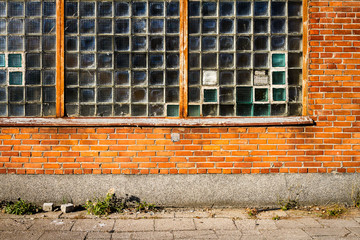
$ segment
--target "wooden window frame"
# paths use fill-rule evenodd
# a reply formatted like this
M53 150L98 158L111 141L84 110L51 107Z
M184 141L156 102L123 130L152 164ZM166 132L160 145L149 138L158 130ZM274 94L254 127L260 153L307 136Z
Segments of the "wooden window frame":
M303 104L302 116L276 117L272 116L266 117L188 117L188 17L188 0L179 0L180 10L180 47L179 53L180 57L179 82L180 88L179 111L179 117L90 117L79 117L73 118L65 117L64 81L65 79L65 45L64 41L65 13L65 0L56 0L56 98L56 117L51 118L47 117L39 117L35 118L23 117L19 118L15 117L0 118L0 126L155 126L161 127L168 126L178 127L183 126L262 126L306 125L313 125L313 120L307 115L308 73L308 4L307 0L303 0L303 79L302 105Z

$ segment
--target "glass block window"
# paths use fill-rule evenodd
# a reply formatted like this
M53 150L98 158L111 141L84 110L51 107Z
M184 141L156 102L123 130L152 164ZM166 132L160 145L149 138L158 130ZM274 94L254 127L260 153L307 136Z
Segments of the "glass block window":
M74 1L67 0L65 4L65 46L66 50L65 59L65 111L67 116L103 116L166 117L179 117L179 2L175 1Z
M0 116L4 117L43 116L55 116L56 112L55 105L56 100L55 83L56 34L56 6L55 1L0 1Z
M190 117L233 116L289 116L300 115L302 110L301 98L302 94L302 1L244 1L189 1L189 21L188 25L189 39L189 69L188 90L189 94L188 113Z

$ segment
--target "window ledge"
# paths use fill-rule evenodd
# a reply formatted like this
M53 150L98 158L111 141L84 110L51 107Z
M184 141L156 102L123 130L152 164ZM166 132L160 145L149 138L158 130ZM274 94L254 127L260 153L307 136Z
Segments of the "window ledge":
M282 126L305 125L313 125L314 123L310 117L306 116L300 116L296 117L254 117L232 118L189 118L185 119L165 118L103 118L105 117L97 118L0 118L0 126L29 127L39 127L43 126L64 127L111 127L123 126L132 127L208 127L215 126L213 127L230 126Z

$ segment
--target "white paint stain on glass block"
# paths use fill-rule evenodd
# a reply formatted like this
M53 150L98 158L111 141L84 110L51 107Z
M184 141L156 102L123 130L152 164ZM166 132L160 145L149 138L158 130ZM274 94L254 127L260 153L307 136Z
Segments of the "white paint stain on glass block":
M203 85L216 85L218 82L217 76L217 72L215 71L203 71Z

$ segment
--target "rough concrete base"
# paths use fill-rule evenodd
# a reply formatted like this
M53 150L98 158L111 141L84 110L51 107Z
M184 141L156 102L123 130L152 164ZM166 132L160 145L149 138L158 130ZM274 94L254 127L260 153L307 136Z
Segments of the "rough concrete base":
M260 206L278 206L279 200L296 200L303 205L315 204L322 205L333 203L352 203L351 196L353 192L360 191L360 174L276 174L256 175L251 175L0 175L0 199L13 200L20 197L26 200L41 204L45 202L53 202L57 203L70 202L77 204L82 204L88 199L101 196L105 196L109 189L114 189L117 196L133 195L147 202L154 203L159 206L192 207L215 206L253 207Z

